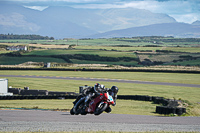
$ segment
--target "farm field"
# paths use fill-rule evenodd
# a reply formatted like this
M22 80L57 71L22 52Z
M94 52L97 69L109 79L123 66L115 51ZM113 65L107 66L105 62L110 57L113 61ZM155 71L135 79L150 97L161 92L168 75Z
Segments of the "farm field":
M162 73L128 72L70 72L64 71L60 72L54 71L0 71L0 75L30 75L51 76L74 77L85 77L96 78L119 79L124 79L146 81L167 82L176 83L199 84L199 78L200 80L199 74L184 74ZM151 85L139 84L127 83L105 82L99 82L107 87L112 87L110 86L115 85L120 88L119 95L140 95L159 96L172 99L179 99L183 100L187 103L189 115L195 115L199 116L199 96L200 92L199 88L185 87L172 86L160 85ZM55 91L78 92L79 90L79 86L88 85L93 86L99 80L95 81L83 81L79 80L78 82L75 80L48 79L32 78L24 78L4 77L0 78L9 78L9 86L20 88L27 86L31 89L47 90L51 91ZM123 103L127 102L123 100L119 100L119 104L115 107L117 112L113 111L113 113L119 113L118 111L124 112L124 108L132 110L125 113L129 114L137 114L154 115L151 110L155 110L155 104L148 103L145 102L143 106L139 106L140 102L136 101L131 101L129 106L128 103L125 108ZM11 100L9 104L5 101L4 106L8 106L10 107L15 105ZM25 106L22 99L22 104L16 105L22 107ZM56 107L62 109L67 107L64 104L63 107ZM143 107L147 108L148 112L145 112ZM47 108L45 107L39 106L42 108ZM36 106L35 104L30 106ZM133 102L134 105L130 104ZM53 109L55 107L52 105Z
M200 50L200 39L196 38L191 38L149 37L137 37L133 38L121 38L99 39L75 39L53 40L0 40L0 65L17 65L22 64L26 62L43 62L44 64L48 62L57 63L59 64L51 67L61 66L59 67L67 67L59 63L82 64L104 64L109 66L113 65L129 67L139 67L154 66L158 65L164 68L168 65L175 66L184 66L195 67L199 68ZM8 46L18 46L20 45L26 45L29 49L29 51L7 51L4 49ZM200 70L195 68L194 70L200 71Z
M22 55L58 55L73 54L86 54L97 55L102 56L117 57L131 57L136 58L136 55L132 52L125 52L111 51L107 52L109 51L95 50L84 50L75 49L71 50L47 50L33 51L29 53L25 53Z
M22 64L22 63L30 61L30 57L19 57L21 58L17 57L8 57L2 56L4 57L0 57L1 63L3 63L5 65L11 65ZM53 58L49 57L32 57L31 60L33 62L43 62L44 60L48 62L54 62L62 63L66 62L62 59Z
M142 37L124 38L115 38L103 39L105 38L96 39L86 38L80 39L66 38L62 40L29 40L25 39L11 40L0 40L0 43L19 44L19 43L24 44L47 44L66 45L64 44L71 45L87 45L94 46L92 45L105 46L112 46L121 45L140 46L150 45L169 46L176 47L177 45L182 46L188 47L192 46L194 47L199 45L200 43L200 39L198 38L178 38L168 37L152 36Z

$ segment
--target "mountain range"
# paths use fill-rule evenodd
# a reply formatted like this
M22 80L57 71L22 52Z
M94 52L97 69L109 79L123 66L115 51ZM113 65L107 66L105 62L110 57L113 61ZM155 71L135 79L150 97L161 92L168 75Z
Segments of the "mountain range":
M162 36L189 37L200 37L200 21L197 21L192 24L180 23L176 22L176 20L166 14L158 13L153 13L147 10L133 8L93 9L81 9L64 6L50 6L42 11L30 9L26 5L6 3L0 2L0 34L6 34L10 33L15 34L36 34L45 36L54 37L59 39L66 38L97 38L122 37L145 36L157 35Z
M107 32L94 35L90 38L103 38L122 37L126 37L145 36L171 36L183 38L187 37L188 38L199 38L200 36L200 21L196 21L191 24L181 23L175 22L177 23L168 23L152 24L152 25L136 27L119 30L115 30Z

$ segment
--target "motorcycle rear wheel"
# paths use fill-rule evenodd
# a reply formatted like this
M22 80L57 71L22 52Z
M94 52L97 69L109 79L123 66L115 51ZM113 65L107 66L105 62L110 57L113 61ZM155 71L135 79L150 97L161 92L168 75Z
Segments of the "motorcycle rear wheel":
M108 105L107 103L99 103L96 108L94 114L95 115L99 115L104 111L107 109Z

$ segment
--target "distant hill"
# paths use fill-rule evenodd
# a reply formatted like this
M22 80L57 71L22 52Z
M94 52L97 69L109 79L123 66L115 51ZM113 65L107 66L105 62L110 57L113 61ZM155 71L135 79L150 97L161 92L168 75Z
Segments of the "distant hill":
M147 10L132 8L119 8L115 9L111 9L99 10L97 13L105 18L107 18L102 21L108 25L110 25L110 29L108 30L116 30L128 28L133 27L145 26L148 25L162 23L175 23L176 21L175 19L171 17L166 14L158 13L153 13Z
M9 33L18 34L36 34L44 36L52 36L56 38L72 37L77 38L81 37L84 35L89 35L97 33L99 33L95 31L86 27L81 26L68 20L68 19L64 14L66 13L59 10L54 10L53 14L49 8L50 11L39 11L27 8L24 7L20 5L10 4L0 4L0 34L5 34Z
M89 37L94 38L104 38L121 37L127 37L144 36L168 36L181 37L185 38L186 37L200 37L200 25L191 24L181 23L162 23L160 24L154 24L146 26L136 27L119 30L115 30L91 36Z
M198 20L194 22L193 21L192 25L199 25L200 27L200 21Z
M175 19L167 15L168 14L153 13L147 10L137 9L133 8L111 9L97 9L99 10L91 9L81 9L73 8L65 6L51 6L42 11L34 10L29 8L25 5L16 4L16 3L12 4L7 2L0 2L0 34L35 34L45 36L51 36L57 38L82 38L96 34L105 32L113 30L125 29L126 28L142 26L153 24L164 23L176 23Z

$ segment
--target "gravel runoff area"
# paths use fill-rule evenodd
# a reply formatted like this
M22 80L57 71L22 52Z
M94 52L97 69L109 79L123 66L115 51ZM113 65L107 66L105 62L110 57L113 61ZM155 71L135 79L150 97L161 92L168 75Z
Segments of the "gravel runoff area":
M133 115L117 114L108 114L104 113L98 116L94 116L93 114L89 114L84 116L78 115L70 115L69 112L53 111L29 110L0 110L0 132L4 132L7 131L11 132L13 131L18 132L31 131L29 132L44 131L54 132L57 131L122 131L127 132L162 131L181 131L179 132L188 131L196 131L200 132L200 117L176 117L154 116Z

